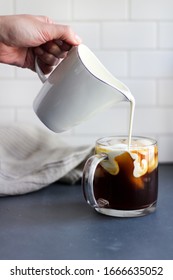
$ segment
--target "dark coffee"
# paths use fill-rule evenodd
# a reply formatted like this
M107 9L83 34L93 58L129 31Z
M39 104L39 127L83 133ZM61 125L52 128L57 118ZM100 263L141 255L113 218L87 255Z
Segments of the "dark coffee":
M100 208L114 209L121 210L134 210L146 208L155 203L157 199L158 180L157 153L156 148L151 155L151 150L133 151L131 155L129 152L124 152L114 158L114 162L119 166L117 172L109 172L109 168L105 168L107 163L106 160L101 163L97 167L95 174L93 187L94 191L94 195L97 202ZM133 171L136 164L136 173ZM132 155L138 155L135 157ZM137 157L137 161L135 160Z

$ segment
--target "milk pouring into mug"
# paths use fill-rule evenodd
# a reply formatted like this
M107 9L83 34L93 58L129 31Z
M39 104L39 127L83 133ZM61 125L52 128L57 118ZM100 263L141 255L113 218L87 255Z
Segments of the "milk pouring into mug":
M47 127L55 132L62 132L68 130L90 118L96 114L103 111L119 102L128 101L132 104L131 109L131 113L129 135L129 142L131 136L134 106L135 103L134 98L127 87L123 83L118 80L108 71L91 51L89 48L82 44L81 45L73 47L68 53L67 57L58 65L48 78L43 74L36 63L36 70L43 83L43 85L39 93L34 102L33 106L36 113L39 118Z
M36 70L40 78L44 84L34 102L34 109L37 115L44 124L50 129L56 132L60 132L68 130L90 118L96 114L122 101L128 101L130 106L129 131L127 137L107 137L97 140L95 148L95 154L87 160L83 172L83 177L82 181L85 199L96 211L107 215L123 217L128 217L141 216L153 212L156 208L158 181L158 156L157 143L152 139L132 136L132 128L135 105L135 101L129 89L121 82L111 75L96 57L86 46L82 44L71 49L66 57L55 69L47 79L36 64Z

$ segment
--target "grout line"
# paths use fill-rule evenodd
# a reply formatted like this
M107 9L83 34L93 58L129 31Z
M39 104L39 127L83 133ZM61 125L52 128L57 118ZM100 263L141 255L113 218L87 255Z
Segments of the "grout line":
M131 7L132 5L131 0L128 0L127 4L128 14L127 13L128 17L128 20L132 21L130 20L132 20L131 13Z
M74 0L71 0L71 20L74 21L75 21L74 10Z
M16 14L16 0L13 0L13 13Z
M156 48L157 50L163 50L163 48L161 49L160 46L160 41L159 43L160 35L160 23L158 22L156 22Z

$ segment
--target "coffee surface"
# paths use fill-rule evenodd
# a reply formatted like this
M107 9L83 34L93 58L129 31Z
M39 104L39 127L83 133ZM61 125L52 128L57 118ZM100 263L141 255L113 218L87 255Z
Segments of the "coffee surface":
M113 175L116 175L119 171L120 167L118 166L123 163L128 170L128 165L133 165L132 172L133 176L137 178L142 176L143 175L147 172L151 172L152 171L157 167L158 161L158 151L157 146L153 145L151 145L151 143L149 139L143 139L137 140L139 139L133 139L129 148L127 141L127 139L121 139L121 143L111 143L113 144L109 146L103 145L105 146L97 145L96 146L96 153L99 154L103 153L107 155L107 159L103 161L102 162L101 164L104 169L108 172Z

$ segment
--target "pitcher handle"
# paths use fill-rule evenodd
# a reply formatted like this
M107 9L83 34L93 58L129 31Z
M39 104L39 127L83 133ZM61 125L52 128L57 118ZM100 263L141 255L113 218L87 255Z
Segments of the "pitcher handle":
M107 158L107 155L102 153L103 154L98 154L91 156L86 162L83 171L82 184L84 192L85 198L88 204L92 207L96 208L100 208L95 198L94 193L93 183L94 179L95 171L99 163L103 160Z
M41 69L38 64L38 58L36 55L35 62L35 70L42 83L45 83L48 77L45 75ZM62 60L63 59L59 59L57 65L55 66L58 66Z
M47 77L46 76L41 69L38 64L38 58L36 55L35 62L35 69L38 76L42 82L43 84L47 79Z

